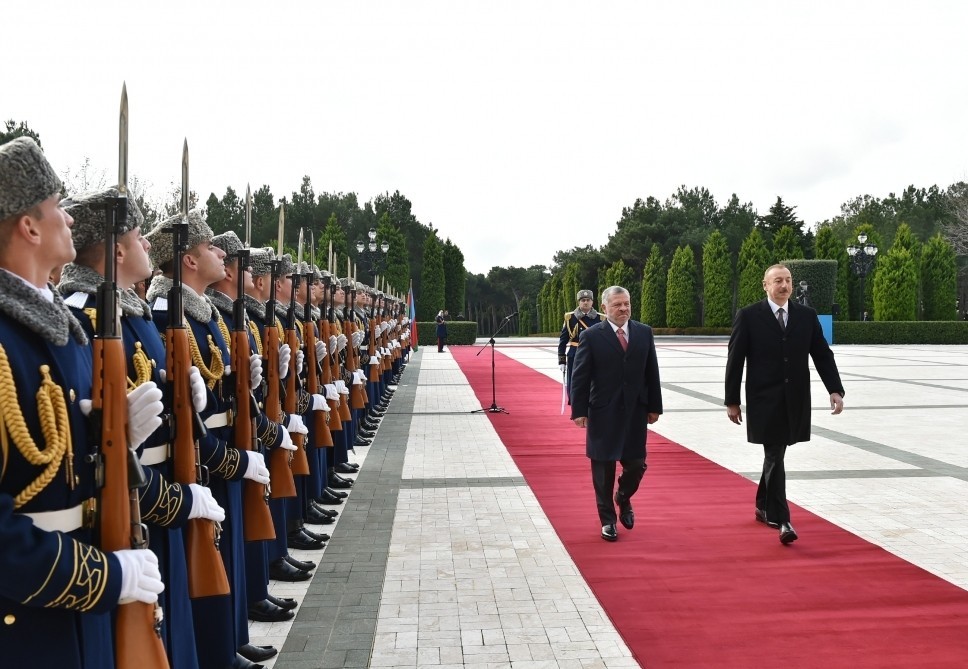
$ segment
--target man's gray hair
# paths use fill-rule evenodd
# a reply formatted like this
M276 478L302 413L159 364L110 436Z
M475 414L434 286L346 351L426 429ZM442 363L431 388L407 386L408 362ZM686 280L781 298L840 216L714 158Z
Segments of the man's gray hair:
M601 304L607 304L609 298L614 294L623 293L621 294L630 295L629 291L625 287L614 285L607 288L602 292L601 299Z

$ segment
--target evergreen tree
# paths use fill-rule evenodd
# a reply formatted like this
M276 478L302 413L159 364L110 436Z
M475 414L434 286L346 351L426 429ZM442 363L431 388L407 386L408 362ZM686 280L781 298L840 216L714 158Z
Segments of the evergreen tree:
M28 124L22 121L18 123L17 121L10 119L5 122L6 131L0 131L0 145L4 144L20 136L26 136L31 137L42 149L42 144L38 133L29 128Z
M565 311L559 306L562 289L561 277L560 272L553 274L549 282L549 288L547 296L547 308L549 315L550 322L549 331L555 332L561 329L563 322L562 316Z
M666 327L666 292L667 270L660 245L656 243L652 245L651 251L644 268L641 290L641 321L655 327Z
M849 257L846 251L846 246L836 235L832 227L823 225L819 229L815 238L815 259L837 260L837 281L834 300L839 306L839 312L834 318L838 320L847 320L850 313L849 291L850 271Z
M444 309L445 299L445 280L443 260L442 244L435 234L430 234L426 239L423 250L423 265L421 279L421 292L416 301L419 313L418 321L433 321L438 311Z
M667 300L666 315L669 327L674 328L691 327L696 324L696 271L694 255L690 246L676 248L668 273L667 284Z
M632 309L631 314L639 313L640 307L641 283L635 279L634 272L631 268L627 266L623 260L617 260L604 272L601 288L602 292L607 288L613 286L620 286L629 291Z
M797 238L795 230L789 226L785 226L776 231L773 237L773 255L774 263L780 263L786 260L801 259L804 257L803 250Z
M532 322L534 317L531 299L527 297L523 297L520 303L518 322L518 335L524 337L530 336L533 332Z
M753 229L742 245L738 261L739 284L738 289L738 307L744 307L759 301L764 298L763 279L766 269L770 266L770 255L762 236L758 229Z
M389 283L397 293L406 293L409 288L411 277L408 252L406 241L402 234L385 214L380 218L376 231L376 241L378 248L382 248L383 242L387 242L389 246L387 253L384 274ZM465 277L462 272L460 287L461 291L460 308L452 313L456 314L463 309L463 290ZM446 285L446 259L445 255L445 287Z
M957 261L954 247L938 232L924 246L921 257L921 280L924 311L922 316L924 320L939 321L958 319L957 304Z
M913 257L909 250L903 247L893 248L882 258L878 262L879 266L873 281L874 317L876 321L916 321L918 271Z
M464 256L458 247L451 242L449 238L444 242L443 253L445 280L445 307L454 317L464 311L464 305L466 278L466 270L464 266Z
M732 321L732 296L733 270L726 239L720 232L715 231L708 237L703 249L703 325L710 327L728 327Z
M328 218L326 225L316 240L316 251L319 267L344 278L347 273L347 260L349 259L348 244L343 228L339 225L336 214L332 213ZM330 259L330 250L332 250L334 258Z

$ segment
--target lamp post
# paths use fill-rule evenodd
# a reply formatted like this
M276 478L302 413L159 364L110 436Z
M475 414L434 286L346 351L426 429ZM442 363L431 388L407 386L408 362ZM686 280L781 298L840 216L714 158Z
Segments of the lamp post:
M376 241L376 230L372 228L368 231L369 242L365 244L362 240L356 242L356 248L359 254L359 261L369 268L366 271L371 275L371 285L375 286L375 279L377 275L385 269L386 265L387 256L390 246L388 242L384 240L378 247Z
M876 245L867 242L868 238L867 235L862 233L857 236L858 245L851 244L847 248L847 252L850 257L851 269L857 275L860 280L861 295L860 308L860 317L863 321L866 310L865 278L872 270L878 249Z

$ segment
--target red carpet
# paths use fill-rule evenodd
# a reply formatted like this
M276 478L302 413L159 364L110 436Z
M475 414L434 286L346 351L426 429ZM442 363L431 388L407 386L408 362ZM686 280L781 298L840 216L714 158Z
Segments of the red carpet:
M497 360L496 402L511 414L487 414L576 564L640 664L648 669L687 668L815 667L824 669L943 668L968 667L968 593L801 509L791 505L800 541L784 548L775 531L753 521L753 483L650 431L648 442L648 470L635 500L636 526L631 532L619 526L619 542L602 542L584 446L584 433L560 413L560 384L499 353ZM474 356L475 348L452 347L452 353L485 408L492 399L490 355Z

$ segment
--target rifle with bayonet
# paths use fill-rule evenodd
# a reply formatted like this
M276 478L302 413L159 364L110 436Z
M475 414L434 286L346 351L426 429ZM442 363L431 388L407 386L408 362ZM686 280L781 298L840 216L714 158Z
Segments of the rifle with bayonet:
M104 483L100 490L99 539L101 550L145 549L148 545L147 529L141 522L138 489L146 485L145 475L137 456L128 440L127 367L120 320L120 296L116 280L116 246L118 229L126 225L127 211L127 139L128 107L125 85L121 97L118 195L107 202L105 218L105 257L104 280L98 289L96 301L96 332L93 342L92 416L99 428L104 470ZM119 605L115 617L115 664L118 669L158 669L170 667L161 636L162 611L159 605L135 601Z
M165 336L167 381L171 384L174 475L176 482L185 485L193 483L208 485L208 469L201 463L199 440L205 436L206 430L192 403L189 374L192 361L187 328L185 321L181 274L182 257L187 250L189 203L188 171L189 169L187 139L183 146L181 208L181 220L172 224L166 231L171 233L173 246L172 286L168 294L168 323ZM230 589L223 561L218 549L220 526L217 522L202 518L187 520L184 532L190 598L198 598L229 594Z
M352 315L352 306L355 301L355 284L348 278L344 287L344 303L343 307L344 319L344 329L348 330L347 336L349 341L346 368L354 377L360 364L358 347L352 345L352 339L357 331L356 322ZM365 409L368 400L363 383L354 383L351 387L351 409Z
M319 379L320 375L320 362L317 358L316 349L316 323L312 317L312 288L314 281L314 275L313 266L309 266L306 276L306 285L307 285L303 324L304 334L303 338L306 346L307 366L307 376L306 381L307 391L311 394L320 394L320 389ZM316 445L320 447L332 447L334 444L324 411L311 411L312 415ZM314 238L311 237L310 250L310 257L315 261L315 249Z
M330 307L328 313L331 331L339 331L341 336L345 336L338 324L335 312L335 297L338 287L334 280L330 287ZM349 406L349 402L341 398L338 408L339 416L339 420L343 422L347 422L351 420ZM331 374L334 380L338 379L342 379L338 354L335 350L332 352L331 363L332 365Z
M259 409L252 391L249 372L251 351L245 306L245 271L249 263L250 249L252 205L250 189L247 185L245 215L245 245L238 253L237 268L237 291L233 306L233 329L231 333L231 362L235 380L234 396L233 400L235 416L234 433L234 447L239 450L261 452L255 422ZM267 485L248 479L243 479L243 532L245 541L273 540L276 536L270 511L268 506L269 492Z
M324 284L323 299L321 305L321 334L328 347L326 359L322 363L322 374L321 381L324 386L333 384L332 359L335 354L335 348L333 344L335 337L329 317L330 291L330 286L332 282L332 277L324 277ZM328 427L331 437L333 432L342 431L342 424L340 418L338 406L339 400L327 398L327 403L330 409L329 414Z
M300 229L296 266L291 277L291 285L290 300L288 304L285 329L286 341L290 348L292 354L290 360L289 372L286 379L286 388L284 404L284 410L289 414L297 413L298 398L301 387L301 380L297 372L297 354L300 349L300 344L296 331L296 308L297 302L296 293L299 282L299 266L302 261L302 251L303 235ZM291 467L293 475L310 475L308 458L305 445L305 434L292 434L291 437L296 449L293 453ZM280 237L280 252L282 246Z
M282 257L282 237L284 229L284 205L280 205L279 243L277 256L270 263L270 295L265 307L266 320L263 333L263 347L266 360L265 373L267 385L265 400L265 411L270 420L281 424L283 420L281 398L281 385L279 363L280 334L277 326L275 310L276 304L276 283L280 276ZM295 483L290 465L290 451L282 448L275 448L270 455L269 469L270 473L271 493L272 499L296 497Z

